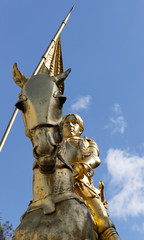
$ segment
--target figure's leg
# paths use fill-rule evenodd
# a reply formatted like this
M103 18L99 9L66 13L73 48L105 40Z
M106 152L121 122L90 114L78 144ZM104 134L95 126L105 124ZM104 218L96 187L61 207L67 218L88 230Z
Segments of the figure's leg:
M100 235L100 240L120 240L120 238L114 226L112 227L111 227L107 229L102 233Z
M99 198L93 197L95 198L90 198L86 199L86 203L89 209L91 209L90 212L94 213L92 214L97 226L98 233L100 237L100 240L120 240L120 238L117 232L113 223L110 218L109 218L106 210L104 206Z

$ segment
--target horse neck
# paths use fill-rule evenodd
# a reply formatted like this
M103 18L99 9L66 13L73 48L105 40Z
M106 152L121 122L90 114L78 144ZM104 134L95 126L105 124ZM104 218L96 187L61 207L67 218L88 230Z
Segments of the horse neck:
M57 159L55 168L54 172L50 173L44 174L40 172L39 168L35 168L34 170L33 179L33 201L36 201L48 197L46 196L63 194L69 192L73 192L73 182L72 173L70 169L69 169Z

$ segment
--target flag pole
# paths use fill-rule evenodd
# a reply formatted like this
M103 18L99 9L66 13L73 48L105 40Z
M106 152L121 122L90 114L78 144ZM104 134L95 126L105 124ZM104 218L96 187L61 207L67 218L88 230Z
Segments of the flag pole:
M58 30L55 35L50 44L43 55L34 72L33 71L33 75L36 75L39 71L47 56L51 49L54 45L56 41L66 24L69 18L71 13L74 8L74 4L73 6L69 12L66 17L62 22ZM4 145L9 133L14 122L19 110L16 107L15 109L10 120L5 132L0 143L0 153Z
M74 8L74 4L73 6L69 12L66 17L62 22L58 30L52 40L50 44L46 50L40 61L35 70L33 73L33 75L36 75L39 71L47 56L51 49L54 45L57 39L65 26L69 18L71 13Z
M4 145L10 131L13 124L18 113L19 109L15 108L15 109L11 118L5 132L0 143L0 153Z

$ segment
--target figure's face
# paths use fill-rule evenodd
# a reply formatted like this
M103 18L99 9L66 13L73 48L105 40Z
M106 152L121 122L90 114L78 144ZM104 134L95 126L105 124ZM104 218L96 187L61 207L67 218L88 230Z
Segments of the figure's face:
M73 115L69 115L65 120L63 124L63 129L64 137L77 137L81 135L80 130L80 126L77 120Z

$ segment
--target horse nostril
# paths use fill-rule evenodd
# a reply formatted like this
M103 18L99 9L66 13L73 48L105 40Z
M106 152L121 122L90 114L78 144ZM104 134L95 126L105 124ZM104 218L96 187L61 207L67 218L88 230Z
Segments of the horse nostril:
M35 146L33 149L33 156L38 159L39 157L52 154L54 151L55 153L56 147L56 146L49 145L51 146L45 145L37 145L39 146Z
M33 150L33 154L34 158L38 159L39 158L39 154L37 152L37 147L34 147Z

